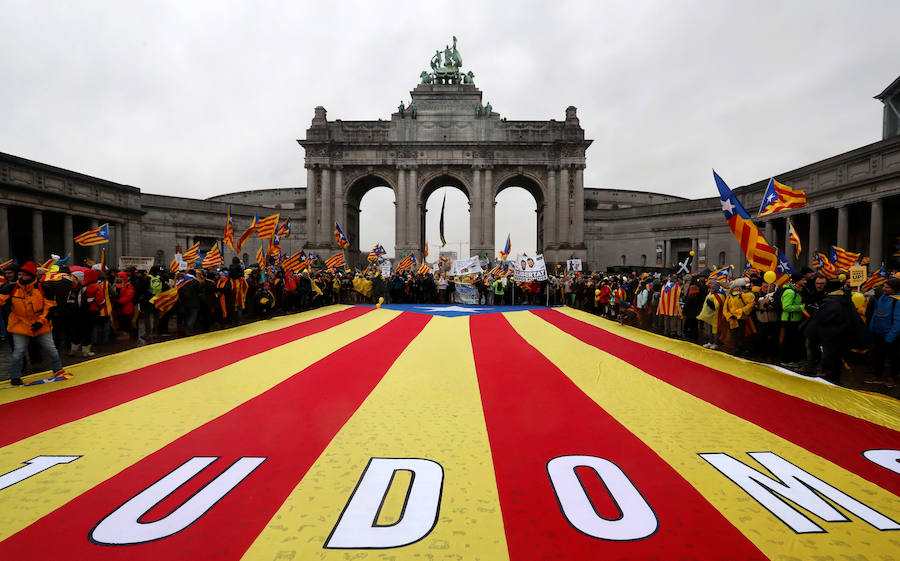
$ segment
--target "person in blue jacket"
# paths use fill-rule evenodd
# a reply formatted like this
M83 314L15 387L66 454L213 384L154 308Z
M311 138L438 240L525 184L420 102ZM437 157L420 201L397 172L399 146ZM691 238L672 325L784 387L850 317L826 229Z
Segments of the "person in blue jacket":
M891 278L883 286L883 293L876 302L869 327L873 337L873 356L874 366L873 377L864 381L868 383L882 384L889 388L896 386L898 370L900 366L900 293L900 278ZM891 365L889 373L885 376L885 364L889 360Z

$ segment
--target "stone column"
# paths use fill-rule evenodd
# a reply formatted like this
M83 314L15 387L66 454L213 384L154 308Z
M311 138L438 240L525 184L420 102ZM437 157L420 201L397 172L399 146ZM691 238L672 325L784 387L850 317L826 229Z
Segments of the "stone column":
M584 198L583 175L583 167L579 166L575 169L574 202L573 224L570 230L570 243L577 245L584 245Z
M334 171L334 207L333 214L334 220L339 222L342 228L347 229L346 218L344 215L344 205L343 184L342 169L338 166ZM351 240L351 247L358 246L360 240ZM359 235L357 231L357 237Z
M672 253L671 240L667 238L664 242L664 254L663 267L667 268L671 266L672 257Z
M12 258L11 251L9 234L8 209L6 205L0 204L0 258L4 261Z
M481 170L474 167L472 190L470 201L470 239L473 245L477 245L481 246L488 245L488 234L483 231L483 192L481 178Z
M111 267L118 267L118 256L120 255L121 239L121 228L119 223L115 222L109 222L110 237L110 241L108 245L109 247L107 253L107 265Z
M316 173L314 168L308 166L307 170L306 209L306 234L307 242L311 243L315 242L318 237L316 205Z
M33 258L36 264L40 264L46 256L44 246L43 223L43 214L41 210L33 209L32 212L32 236Z
M404 169L398 169L397 190L395 198L395 244L396 248L405 247L408 243L406 226L407 204L406 173ZM397 250L397 259L402 258Z
M74 242L73 221L73 217L69 214L65 214L63 218L63 239L65 255L61 256L71 255L73 256L69 263L74 264Z
M849 206L844 205L838 208L837 244L841 248L846 249L849 241Z
M419 244L424 242L424 233L420 231L420 223L423 219L424 211L419 204L418 197L418 186L417 171L415 168L407 169L406 175L407 191L409 206L409 215L408 232L410 245L415 249L420 250ZM421 253L418 258L422 257Z
M808 260L810 266L812 266L816 251L819 249L820 235L820 216L819 211L811 211L809 214L809 233L806 248L807 248Z
M547 197L544 215L544 243L545 249L550 246L554 245L559 241L556 233L557 215L558 211L557 204L557 189L556 170L552 168L548 170Z
M879 199L871 202L870 218L869 256L871 260L871 268L876 271L884 260L883 241L884 234L883 229L883 201Z
M558 232L558 240L562 243L568 243L570 223L569 216L569 192L568 188L569 182L569 170L565 167L561 167L559 173L558 201L559 207Z
M333 237L333 220L331 216L332 212L331 193L333 189L331 181L331 174L328 168L321 169L321 195L320 234L320 241L324 242Z
M765 221L765 233L764 233L766 241L770 243L774 240L774 225L773 220L770 219Z
M692 238L692 250L694 254L691 258L691 265L690 269L693 273L699 271L699 238Z
M482 235L485 240L490 240L486 245L492 248L491 251L493 253L494 240L495 236L494 227L494 195L493 172L492 168L488 168L484 170L484 180L482 188L483 213L482 218ZM470 242L470 251L472 246Z

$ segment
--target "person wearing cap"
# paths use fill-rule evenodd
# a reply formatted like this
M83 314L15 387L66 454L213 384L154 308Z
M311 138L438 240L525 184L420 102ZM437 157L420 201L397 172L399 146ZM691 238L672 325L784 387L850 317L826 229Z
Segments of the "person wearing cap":
M894 277L887 280L882 287L882 295L877 299L869 326L872 338L873 360L874 365L873 376L863 381L872 384L882 384L889 388L893 388L897 382L898 371L900 371L900 278ZM885 364L889 360L891 364L891 370L885 376Z
M14 348L10 362L10 379L12 385L23 385L21 377L25 353L31 340L36 340L49 358L52 369L57 376L66 374L62 367L59 355L51 335L52 325L48 315L56 303L46 295L36 282L37 268L34 262L29 261L20 268L15 283L6 282L0 288L0 307L11 302L11 307L7 329L14 339Z

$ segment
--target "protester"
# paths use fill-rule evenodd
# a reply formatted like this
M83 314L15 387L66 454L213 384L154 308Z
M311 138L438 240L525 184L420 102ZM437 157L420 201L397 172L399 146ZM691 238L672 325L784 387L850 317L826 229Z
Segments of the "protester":
M895 387L900 369L900 304L900 278L892 278L887 280L883 287L882 294L876 301L869 327L872 336L873 362L873 375L864 381L868 384L882 384L889 389ZM886 364L889 360L891 366L886 372Z

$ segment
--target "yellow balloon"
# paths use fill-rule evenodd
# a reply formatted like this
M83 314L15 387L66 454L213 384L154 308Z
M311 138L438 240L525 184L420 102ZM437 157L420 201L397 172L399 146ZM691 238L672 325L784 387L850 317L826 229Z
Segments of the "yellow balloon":
M763 276L765 282L771 284L775 282L776 278L776 273L773 271L766 271Z
M601 292L600 289L596 289L595 291L595 295L598 296L599 296Z
M840 274L838 277L839 280L843 282L844 281L848 278L847 277L845 274Z
M383 297L379 297L378 303L381 304L384 302L384 298Z
M863 306L865 302L865 297L862 293L858 292L853 292L851 296L851 300L856 308L859 308Z
M376 309L380 309L381 308L381 304L380 301L376 306L375 305Z
M695 252L694 251L690 251L689 254L690 256L694 256L695 254Z

